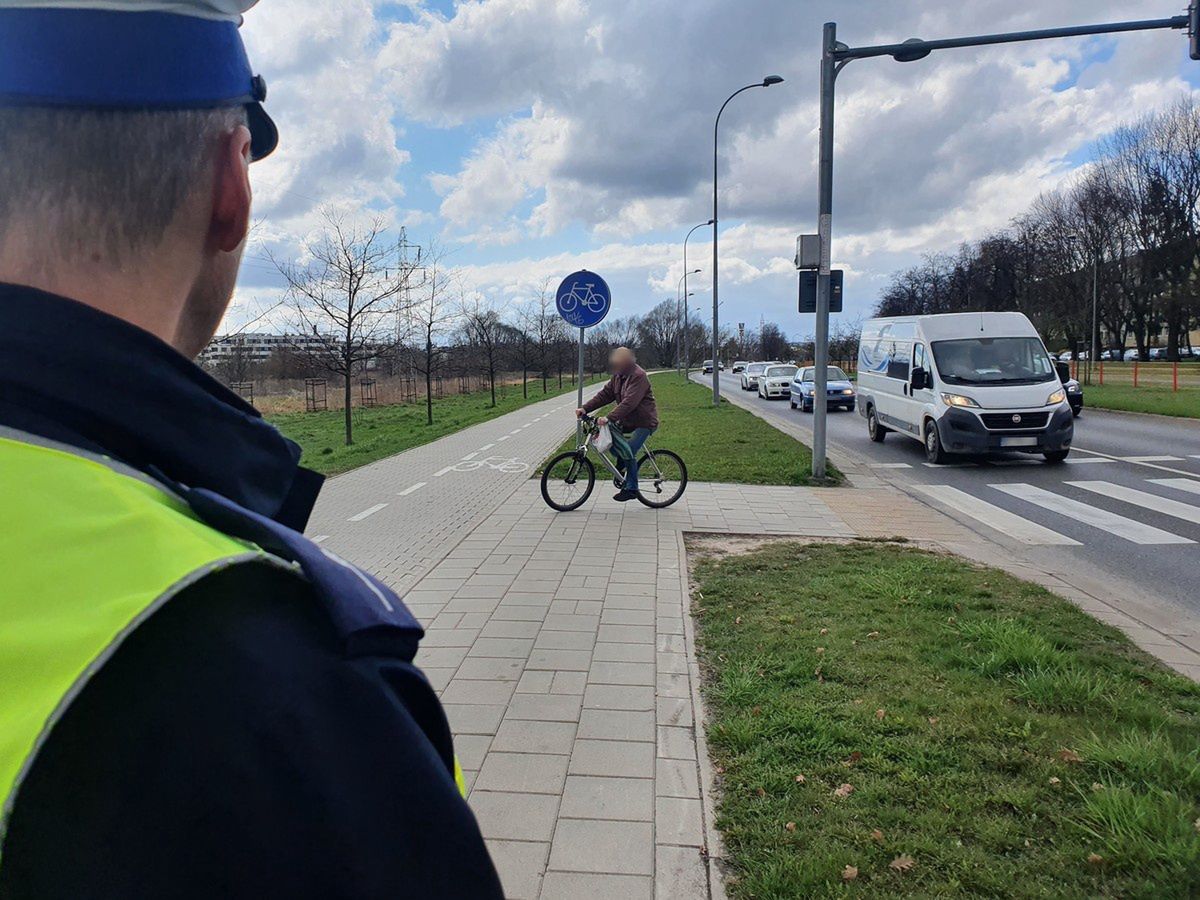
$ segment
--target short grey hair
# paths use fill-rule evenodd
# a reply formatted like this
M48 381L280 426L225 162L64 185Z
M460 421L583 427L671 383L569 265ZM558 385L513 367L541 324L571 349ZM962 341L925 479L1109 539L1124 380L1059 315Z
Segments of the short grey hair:
M181 206L208 175L219 138L247 120L243 107L190 110L94 110L40 107L0 107L0 243L17 220L43 231L48 251L66 259L88 252L116 264L134 254L156 247Z

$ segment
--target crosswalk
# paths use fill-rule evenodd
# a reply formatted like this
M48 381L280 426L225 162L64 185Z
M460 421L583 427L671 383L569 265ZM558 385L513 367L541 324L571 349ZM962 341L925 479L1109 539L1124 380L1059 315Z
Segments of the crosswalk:
M1177 545L1196 544L1196 539L1149 524L1137 517L1093 504L1058 491L1018 481L980 485L981 496L949 485L929 484L912 484L914 491L1021 544L1048 546L1083 546L1075 537L1085 537L1093 530L1139 545ZM1200 480L1187 478L1154 478L1146 482L1176 495L1170 496L1111 482L1095 480L1075 480L1063 482L1063 487L1115 501L1121 510L1126 505L1193 525L1200 525L1200 498ZM1005 508L984 498L993 492L1002 493L1020 502L1016 509ZM1042 522L1034 521L1023 513L1032 513L1034 508L1062 518L1062 523L1049 522L1041 515Z

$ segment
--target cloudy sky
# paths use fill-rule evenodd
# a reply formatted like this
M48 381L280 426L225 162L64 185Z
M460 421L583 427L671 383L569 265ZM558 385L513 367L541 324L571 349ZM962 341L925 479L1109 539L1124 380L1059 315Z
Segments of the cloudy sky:
M270 85L269 108L281 127L280 149L254 169L257 219L230 322L237 325L280 292L267 253L291 257L325 205L384 216L416 241L441 241L465 286L507 303L524 301L542 282L584 267L603 274L613 289L615 316L642 311L675 293L686 230L711 216L713 118L722 101L735 89L777 72L786 83L741 94L723 115L720 139L722 321L774 320L795 336L811 333L813 317L796 313L795 235L815 229L818 64L822 22L837 21L840 39L852 45L1176 14L1183 0L573 0L337 0L260 0L242 27L253 63ZM1200 84L1200 63L1189 62L1181 32L1158 32L945 52L908 65L885 59L855 61L838 78L833 262L847 271L845 319L868 313L889 273L930 250L948 249L1002 224L1089 159L1091 145L1115 126ZM704 228L688 244L696 303L708 303L711 244Z

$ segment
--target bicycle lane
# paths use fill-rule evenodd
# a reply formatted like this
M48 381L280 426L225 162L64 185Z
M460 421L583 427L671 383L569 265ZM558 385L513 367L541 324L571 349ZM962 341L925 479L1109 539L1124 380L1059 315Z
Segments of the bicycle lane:
M331 551L367 569L402 593L410 589L529 478L543 459L551 453L574 428L575 393L569 391L330 479L326 484L308 525L307 534ZM414 596L409 605L423 622L438 614L440 603L423 603ZM437 590L436 580L427 579L426 589ZM584 389L589 398L599 385Z

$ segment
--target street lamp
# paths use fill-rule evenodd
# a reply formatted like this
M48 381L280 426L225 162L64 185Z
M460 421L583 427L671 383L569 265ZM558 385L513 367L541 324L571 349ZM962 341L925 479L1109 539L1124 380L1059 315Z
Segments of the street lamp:
M687 297L694 295L687 292L686 279L691 274L698 274L702 270L698 268L689 272L686 268L686 237L685 239L685 271L677 282L677 310L680 287L682 283L683 301L683 322L682 339L684 372L685 380L690 376L690 360L688 356L689 349L687 340L688 322L688 310Z
M718 309L718 133L720 118L725 108L732 99L744 91L761 87L765 88L782 83L784 79L778 75L768 75L758 82L744 86L729 96L719 109L714 125L713 160L713 214L711 222L713 231L712 250L713 259L712 286L713 299L712 314L712 360L713 366L712 379L713 401L714 406L719 405L720 396L718 354L719 334Z
M899 62L910 62L926 58L932 51L1056 38L1161 29L1186 29L1190 39L1189 54L1192 59L1200 59L1200 1L1192 0L1186 14L1165 18L1014 32L927 41L914 38L895 44L851 47L837 40L837 23L824 24L820 80L818 222L820 253L817 281L815 367L812 472L816 479L826 475L826 445L827 383L832 215L834 100L836 77L851 60L887 56Z

